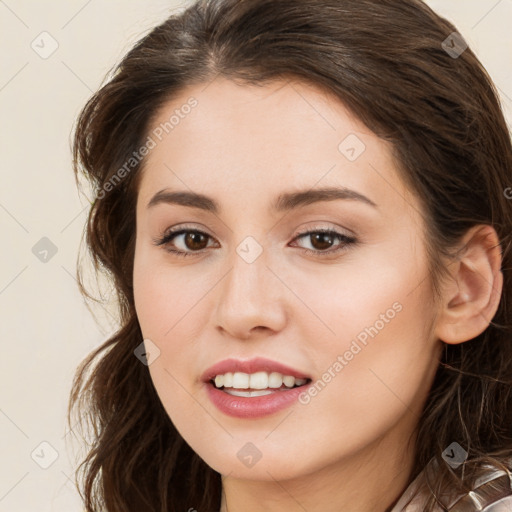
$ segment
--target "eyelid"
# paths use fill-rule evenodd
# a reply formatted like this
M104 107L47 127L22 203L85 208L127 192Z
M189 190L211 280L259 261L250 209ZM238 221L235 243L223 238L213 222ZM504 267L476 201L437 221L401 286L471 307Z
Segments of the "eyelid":
M174 233L178 231L185 230L195 231L202 232L213 238L216 238L212 235L211 235L205 227L201 225L184 223L185 224L179 224L175 226L170 227L164 230L163 235L164 236L170 233Z
M296 232L292 237L295 238L300 235L307 234L313 231L319 230L320 231L334 231L339 232L339 234L343 235L349 238L354 238L356 237L355 233L350 230L334 224L326 222L327 223L321 223L318 220L317 224L312 225L308 225L304 228Z

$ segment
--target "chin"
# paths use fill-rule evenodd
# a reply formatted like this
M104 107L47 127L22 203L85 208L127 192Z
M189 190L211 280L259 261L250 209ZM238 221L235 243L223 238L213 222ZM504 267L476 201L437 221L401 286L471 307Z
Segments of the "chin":
M318 460L314 461L304 452L303 448L296 446L287 447L284 443L277 446L256 441L252 442L248 439L256 439L249 436L243 436L243 440L236 437L230 440L230 444L216 444L213 451L209 450L195 450L207 465L222 475L234 478L264 481L285 480L293 479L315 471L322 462ZM309 460L308 468L303 464Z

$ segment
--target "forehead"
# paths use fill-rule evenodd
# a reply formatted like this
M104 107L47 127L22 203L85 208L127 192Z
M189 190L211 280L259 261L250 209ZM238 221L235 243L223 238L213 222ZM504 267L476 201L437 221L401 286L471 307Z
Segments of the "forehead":
M258 85L240 84L218 77L214 82L187 87L161 108L150 124L148 134L156 143L145 160L139 190L141 199L147 203L152 195L165 188L188 189L216 197L237 197L241 205L250 201L268 201L283 189L331 186L347 187L396 206L397 199L406 197L407 190L398 176L389 143L380 139L350 112L339 99L318 87L306 83L279 81Z

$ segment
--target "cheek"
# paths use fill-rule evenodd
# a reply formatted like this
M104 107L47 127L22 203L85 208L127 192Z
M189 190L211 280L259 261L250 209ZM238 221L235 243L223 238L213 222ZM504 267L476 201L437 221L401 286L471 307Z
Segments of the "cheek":
M403 414L413 411L409 418L419 417L422 403L436 369L439 345L430 335L435 312L429 305L431 296L428 280L420 281L412 265L409 269L405 268L376 273L363 281L360 277L346 278L344 290L330 286L330 303L320 314L335 334L324 328L322 335L315 338L321 376L300 401L312 416L322 417L326 410L330 410L330 420L319 424L324 436L332 435L336 428L343 426L345 439L354 442L368 440L389 428ZM351 279L358 281L358 287L352 283Z
M166 254L159 255L141 250L135 257L134 266L134 296L136 313L144 339L150 339L159 349L159 357L148 367L156 389L165 408L173 421L176 415L187 411L190 406L191 397L184 389L195 385L198 377L199 368L196 363L198 356L205 348L198 345L205 323L204 318L206 297L219 279L194 270L194 265L181 267L169 264L166 260Z
M193 265L186 267L172 266L166 260L166 255L162 249L162 254L150 254L142 249L135 255L134 266L134 297L136 312L144 337L163 341L169 349L173 346L168 343L177 333L184 334L186 338L190 338L194 327L191 312L198 306L201 299L212 287L214 282L193 270Z
M431 293L426 262L401 255L396 251L389 253L387 262L380 254L379 262L362 264L360 259L358 270L350 268L351 262L341 268L333 280L333 274L317 275L313 287L311 278L297 273L295 291L303 297L314 314L304 314L301 321L305 340L309 340L308 351L320 377L317 385L303 397L303 403L313 416L321 417L326 408L332 412L331 422L321 424L326 436L335 425L343 425L355 440L363 427L381 429L392 422L409 407L415 409L421 405L418 398L428 390L430 380L437 366L439 344L430 336L435 314L431 301Z
M134 265L134 295L136 312L144 339L150 339L160 350L159 355L149 366L150 375L160 400L169 417L182 436L187 439L199 415L204 412L192 397L190 388L192 379L190 363L197 357L199 332L197 328L202 324L194 319L199 301L208 289L204 279L191 279L187 272L155 261L154 255L152 260L141 253L136 254Z
M385 338L393 332L397 343L400 338L407 337L407 330L413 331L415 326L427 320L431 295L426 277L428 275L425 262L400 253L398 244L387 251L361 251L357 257L346 258L340 265L320 268L314 273L314 277L303 269L293 268L287 270L286 281L293 283L293 291L302 301L303 316L292 316L311 329L315 326L317 333L324 341L319 352L330 353L339 353L350 348L351 341L357 339L363 343L375 337ZM399 332L403 333L400 337L396 337ZM297 311L301 305L297 302Z

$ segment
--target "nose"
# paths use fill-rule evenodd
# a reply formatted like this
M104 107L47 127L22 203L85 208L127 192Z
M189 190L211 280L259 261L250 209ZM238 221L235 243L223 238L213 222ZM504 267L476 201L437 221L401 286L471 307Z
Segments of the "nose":
M266 335L272 334L284 328L287 319L286 296L286 288L277 276L277 271L269 267L265 251L263 251L255 261L248 262L235 251L233 256L231 269L219 284L218 291L218 299L216 311L216 321L217 329L233 338L246 340L260 332L268 331Z

